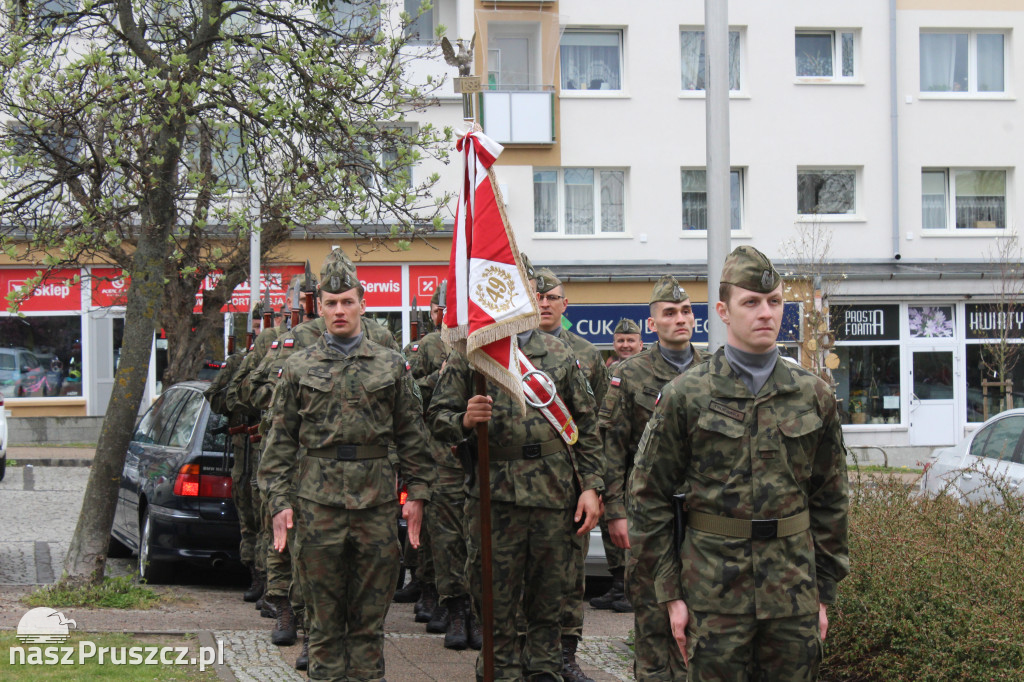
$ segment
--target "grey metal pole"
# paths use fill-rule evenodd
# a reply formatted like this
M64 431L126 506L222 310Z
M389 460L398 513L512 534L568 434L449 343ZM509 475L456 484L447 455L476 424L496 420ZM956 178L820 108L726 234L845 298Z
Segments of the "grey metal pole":
M252 311L256 303L260 298L260 263L261 235L259 229L253 229L250 233L250 263L249 272L250 292L249 311Z
M729 117L729 37L727 0L705 0L706 104L706 159L708 298L708 349L713 352L726 343L726 329L715 311L722 265L731 248Z

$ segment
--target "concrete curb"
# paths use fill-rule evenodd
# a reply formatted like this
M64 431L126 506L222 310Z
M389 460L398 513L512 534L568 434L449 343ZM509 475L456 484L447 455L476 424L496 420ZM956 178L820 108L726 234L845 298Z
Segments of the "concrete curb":
M91 467L93 459L50 458L27 459L15 459L13 464L9 455L8 466L17 467Z

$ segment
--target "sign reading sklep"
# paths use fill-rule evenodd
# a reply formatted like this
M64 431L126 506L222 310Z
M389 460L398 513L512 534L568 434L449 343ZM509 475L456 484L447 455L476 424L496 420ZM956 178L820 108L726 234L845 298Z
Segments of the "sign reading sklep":
M17 629L17 637L25 646L11 646L9 652L9 665L83 665L91 661L99 665L196 665L201 672L211 665L222 665L224 661L223 641L218 640L215 647L200 646L194 656L188 646L100 646L89 640L78 641L76 646L62 646L70 635L70 629L78 628L76 621L67 619L63 614L51 608L39 607L29 611L22 617Z

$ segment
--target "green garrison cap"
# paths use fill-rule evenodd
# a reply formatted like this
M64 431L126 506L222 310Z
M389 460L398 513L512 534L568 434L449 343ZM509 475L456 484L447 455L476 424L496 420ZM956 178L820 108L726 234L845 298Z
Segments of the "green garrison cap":
M447 280L442 280L437 287L431 298L431 304L438 305L443 307L446 306L446 298Z
M721 275L721 282L726 283L759 293L769 293L776 289L783 280L767 256L752 246L743 245L738 247L726 258Z
M665 274L656 283L653 289L649 302L651 304L658 302L671 302L678 303L689 299L689 295L686 292L679 284L674 276Z
M535 270L530 260L525 252L521 252L521 262L528 278L529 279L535 279Z
M534 272L534 278L536 282L537 293L545 293L562 284L561 280L548 268L537 268Z
M612 334L641 334L641 329L634 321L623 317L618 323L614 329Z
M345 292L356 287L359 283L355 266L341 249L333 249L325 260L320 275L320 291L337 294Z

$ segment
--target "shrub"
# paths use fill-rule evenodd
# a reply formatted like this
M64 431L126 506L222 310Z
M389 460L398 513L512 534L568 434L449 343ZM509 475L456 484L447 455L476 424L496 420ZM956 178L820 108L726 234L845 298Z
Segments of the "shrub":
M860 480L851 475L850 540L851 574L840 585L837 603L829 610L830 626L821 678L830 681L891 680L1024 680L1024 520L1018 500L1002 506L989 503L963 505L948 494L926 499L894 476Z

